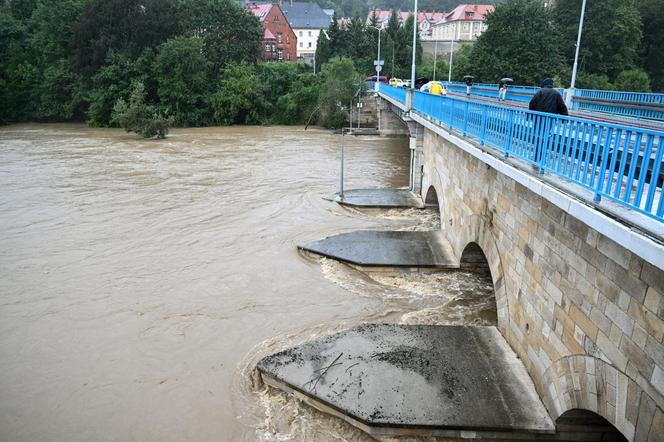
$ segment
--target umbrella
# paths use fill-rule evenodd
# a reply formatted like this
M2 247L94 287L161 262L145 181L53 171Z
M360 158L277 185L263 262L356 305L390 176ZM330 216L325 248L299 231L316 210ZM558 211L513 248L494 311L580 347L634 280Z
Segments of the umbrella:
M467 78L473 79L475 77L471 75L466 75L462 78L466 79Z
M514 81L512 78L506 77L507 78L503 78L502 77L501 82L506 82L504 83L510 82L510 83Z

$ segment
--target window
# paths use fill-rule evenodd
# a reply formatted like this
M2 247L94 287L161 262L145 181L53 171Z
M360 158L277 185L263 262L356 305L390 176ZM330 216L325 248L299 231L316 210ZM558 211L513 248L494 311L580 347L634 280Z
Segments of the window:
M265 51L268 52L270 51L270 46L269 44L265 44Z
M299 42L299 47L302 48L303 48L303 42Z
M467 13L466 11L466 16L468 17L472 17L474 16L474 12L468 11Z
M312 42L308 42L308 48L311 48L312 46Z
M289 62L291 59L290 52L287 52L286 58Z
M283 49L279 48L277 51L278 55L278 60L281 61L283 60Z
M468 31L469 29L469 22L468 24L467 22L463 24L463 29L464 31Z
M286 39L286 44L290 44L290 38L288 35Z
M303 35L303 31L299 31L299 36L302 37Z
M308 31L308 36L311 37L312 35L312 31Z
M277 43L281 44L283 39L283 37L282 33L278 33L277 36Z

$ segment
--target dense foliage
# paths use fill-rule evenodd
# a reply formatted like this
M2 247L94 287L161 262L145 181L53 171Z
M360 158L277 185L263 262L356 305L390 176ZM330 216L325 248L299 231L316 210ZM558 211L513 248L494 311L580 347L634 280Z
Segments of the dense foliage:
M481 79L486 79L495 82L506 76L513 78L516 84L537 84L545 77L552 77L557 74L561 66L562 59L555 28L548 11L541 2L528 0L511 0L487 17L487 29L473 47L469 62L473 68L471 73Z
M353 60L356 70L369 76L376 71L373 62L377 56L378 34L376 18L372 16L368 26L359 15L355 15L348 26L340 27L334 19L326 33L321 33L319 37L316 55L317 63L322 64L334 57L349 57ZM412 55L413 17L410 17L401 27L397 20L397 15L393 13L386 29L381 31L381 58L385 63L381 76L410 78ZM420 64L422 60L422 50L418 33L417 40L416 64Z
M566 86L570 84L582 0L556 0L552 8L545 8L540 0L506 0L487 16L488 29L480 36L473 48L455 58L454 78L460 80L463 75L474 75L476 81L496 82L504 75L513 78L517 84L538 85L544 77L556 78L558 86ZM664 89L664 13L664 0L644 0L637 5L636 0L607 0L603 1L588 1L583 30L576 87L584 88L649 91L652 86L656 90Z
M332 98L346 102L348 89L355 88L361 77L348 58L328 62L322 73L314 75L307 66L284 63L259 63L259 42L263 32L258 19L231 0L0 0L0 122L23 121L85 121L94 126L120 126L147 137L164 137L169 126L200 126L216 124L295 124L309 122L338 126L345 116L329 106ZM371 66L372 58L365 52L371 43L365 39L364 24L357 18L352 51L346 54ZM328 91L336 91L340 97L332 97ZM331 72L340 77L336 80L330 78Z

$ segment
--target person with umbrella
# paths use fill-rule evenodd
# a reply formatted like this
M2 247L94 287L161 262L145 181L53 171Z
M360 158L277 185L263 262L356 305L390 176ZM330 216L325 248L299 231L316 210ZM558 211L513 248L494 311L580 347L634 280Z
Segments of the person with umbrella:
M499 85L499 89L498 100L504 102L509 84L513 82L513 79L505 77L507 78L501 78Z
M469 97L471 93L471 89L474 77L470 75L467 75L463 77L463 78L466 85L466 93L467 97Z

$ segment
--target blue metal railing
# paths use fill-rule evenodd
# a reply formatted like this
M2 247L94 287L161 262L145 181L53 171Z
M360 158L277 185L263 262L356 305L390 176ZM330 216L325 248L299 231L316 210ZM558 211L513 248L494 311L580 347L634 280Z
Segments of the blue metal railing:
M507 100L523 102L529 102L533 96L541 88L537 87L527 86L510 85L507 90L506 97ZM499 89L497 84L474 83L471 91L472 95L493 98L498 98ZM465 94L466 92L466 87L465 83L459 82L450 82L444 81L443 84L447 85L448 89L453 92ZM560 88L556 89L564 96L565 90Z
M573 109L616 114L640 118L654 119L664 121L664 94L597 90L581 89L576 89L574 94Z
M406 88L393 87L385 84L379 84L379 91L392 98L404 104L406 100Z
M662 195L662 184L664 180L664 132L612 124L596 121L530 111L523 109L429 94L415 91L413 98L413 111L439 125L457 130L464 135L477 139L481 145L489 145L499 150L506 156L514 156L537 165L541 173L547 172L559 176L593 191L596 201L606 197L648 216L664 222L664 199ZM405 89L401 99L397 98L393 87L381 85L379 90L405 104Z
M650 93L632 92L614 91L583 89L575 89L575 97L588 98L606 101L617 101L642 104L664 104L664 94L660 93Z

